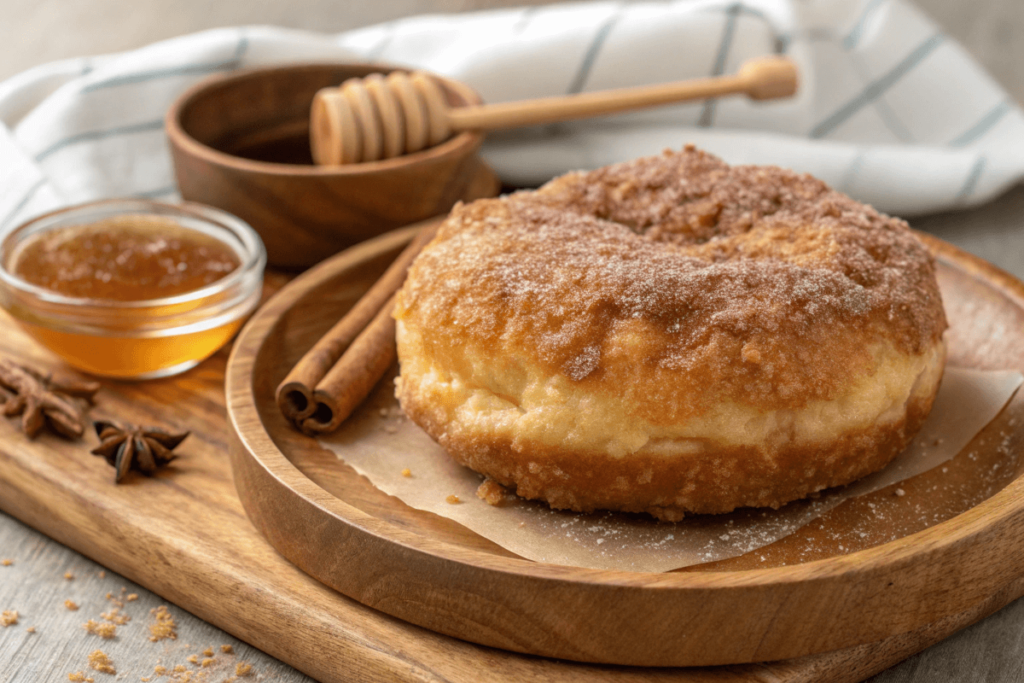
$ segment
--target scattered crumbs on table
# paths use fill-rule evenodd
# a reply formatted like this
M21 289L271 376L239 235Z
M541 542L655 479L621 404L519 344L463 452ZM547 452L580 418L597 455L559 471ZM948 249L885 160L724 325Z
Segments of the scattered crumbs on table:
M4 610L0 615L0 623L4 628L14 625L18 623L19 614L17 610Z
M191 664L197 665L199 664L198 657L197 655L193 654L186 658L188 662L193 663Z
M9 566L13 565L14 561L11 559L2 559L4 560L0 560L0 565L5 566Z
M461 503L460 498L454 494L450 494L445 499L447 503L453 505Z
M106 578L106 573L104 570L100 570L97 575L100 579Z
M30 626L26 628L26 632L32 634L36 633L36 627L34 626Z
M126 595L127 591L126 587L122 586L118 594L116 595L109 591L106 594L106 599L112 603L117 609L123 608L126 601L130 601Z
M85 676L81 670L77 672L71 673L68 674L68 680L74 683L93 683L93 678Z
M115 637L117 626L112 623L97 622L90 618L82 627L89 633L105 639L111 639Z
M214 651L212 647L207 647L202 653L205 657L210 657L214 656Z
M70 611L77 611L79 608L78 604L73 601L69 599L65 599L64 604L65 608Z
M88 663L91 668L101 673L112 674L116 674L116 670L108 656L102 651L98 649L88 655Z
M241 677L249 676L252 671L252 667L249 663L241 662L236 664L235 675Z
M121 606L114 606L109 611L105 612L100 615L104 620L118 625L125 625L131 620L130 616L121 612ZM117 603L122 606L123 606L123 603Z
M168 611L166 606L162 605L151 610L151 615L153 615L155 622L149 625L150 635L149 640L155 642L166 639L177 640L176 622Z
M412 477L412 473L410 469L409 468L405 468L401 470L401 476L409 478L410 477Z
M233 652L233 647L228 644L224 644L220 646L220 648L222 653L229 654Z
M154 666L154 673L158 676L162 676L169 672L168 671L165 666L159 665Z
M150 681L150 677L140 677L140 681L143 683L147 683Z
M187 671L187 667L183 665L179 664L174 667L174 672L178 673L182 673Z
M125 600L128 602L136 601L138 598L138 594L134 593L131 593L126 596Z
M201 662L201 667L206 668L211 666L215 663L215 659L211 657L206 657Z
M68 571L63 574L64 579L69 581L74 580L75 577L73 573L69 571Z

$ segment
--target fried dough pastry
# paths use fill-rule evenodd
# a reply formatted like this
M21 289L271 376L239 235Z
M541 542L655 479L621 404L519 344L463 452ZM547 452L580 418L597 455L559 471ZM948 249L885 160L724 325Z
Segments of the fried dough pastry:
M932 258L904 221L881 214L810 177L774 167L731 166L690 146L681 151L559 177L541 188L456 207L414 263L394 309L401 374L395 384L403 410L456 460L531 499L543 500L555 508L644 512L669 521L691 513L723 513L744 506L778 506L879 470L904 449L931 409L944 368L946 323Z

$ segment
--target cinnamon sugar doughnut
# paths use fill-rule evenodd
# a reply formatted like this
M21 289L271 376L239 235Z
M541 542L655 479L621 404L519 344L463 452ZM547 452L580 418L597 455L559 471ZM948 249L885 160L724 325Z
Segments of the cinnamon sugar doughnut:
M902 220L885 216L812 178L775 167L731 166L689 146L682 151L559 177L540 189L458 206L416 260L398 297L395 314L401 372L396 391L405 412L458 461L527 497L578 511L601 509L642 512L673 521L688 513L722 513L744 506L778 506L819 490L850 482L883 467L904 448L928 414L942 375L946 324L932 258Z

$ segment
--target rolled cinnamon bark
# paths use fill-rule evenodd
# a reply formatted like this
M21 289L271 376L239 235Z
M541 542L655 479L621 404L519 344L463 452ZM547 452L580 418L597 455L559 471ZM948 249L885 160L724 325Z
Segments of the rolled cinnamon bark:
M298 427L317 410L317 399L314 395L314 391L360 334L383 309L389 318L393 307L392 295L401 287L409 267L421 249L436 233L436 224L422 229L373 286L364 295L302 358L288 374L278 387L276 394L277 404L286 418ZM392 337L391 346L395 343Z
M367 328L361 332L349 348L316 386L314 393L315 407L312 413L300 423L302 432L311 435L333 431L361 404L394 361L396 356L395 321L392 315L396 298L392 295Z

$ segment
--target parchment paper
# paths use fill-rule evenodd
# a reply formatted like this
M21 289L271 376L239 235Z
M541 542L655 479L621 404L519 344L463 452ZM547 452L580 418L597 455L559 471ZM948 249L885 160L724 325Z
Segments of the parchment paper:
M475 496L483 477L457 464L419 428L403 416L390 383L383 380L369 400L340 430L319 440L322 446L331 450L380 489L411 506L450 518L514 553L534 561L590 568L645 572L658 572L739 556L783 538L849 498L870 493L936 467L954 457L1000 412L1024 380L1019 372L986 372L947 367L932 412L921 431L905 451L883 470L846 487L829 490L815 498L794 502L780 509L745 509L725 515L699 515L674 523L659 522L646 516L610 512L587 514L551 510L547 505L511 497L497 508ZM446 502L450 495L458 496L458 504ZM412 476L401 474L407 468Z

